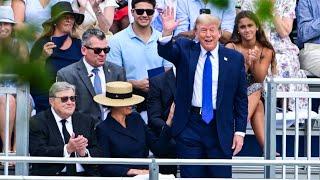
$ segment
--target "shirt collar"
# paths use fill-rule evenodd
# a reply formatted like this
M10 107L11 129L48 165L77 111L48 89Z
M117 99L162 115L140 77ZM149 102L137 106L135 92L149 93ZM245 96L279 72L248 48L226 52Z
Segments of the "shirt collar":
M133 23L131 23L127 28L126 30L130 38L130 39L135 38L136 38L140 39L135 33L133 30ZM152 33L150 39L147 41L149 42L153 41L157 41L159 37L158 35L157 37L157 33L156 29L155 29L151 26L149 27L152 29Z
M218 53L219 47L219 43L217 43L216 47L214 47L216 48L210 51L212 56L213 56L213 57L218 59ZM205 58L206 58L207 49L206 51L201 45L200 43L200 46L201 50L200 57Z
M83 61L88 73L88 77L89 76L92 74L92 70L95 68L89 64L86 60L84 56L83 58ZM101 71L103 71L103 67L101 66L100 67L96 67Z
M60 117L51 106L51 111L57 123L61 123L60 122L63 118ZM71 122L71 116L66 119L68 121L66 122Z

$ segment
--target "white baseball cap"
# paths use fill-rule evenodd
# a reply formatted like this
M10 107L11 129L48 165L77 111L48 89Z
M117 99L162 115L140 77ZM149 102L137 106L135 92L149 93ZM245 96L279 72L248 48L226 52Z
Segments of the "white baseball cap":
M0 6L0 22L3 22L15 24L13 11L11 7L12 6Z

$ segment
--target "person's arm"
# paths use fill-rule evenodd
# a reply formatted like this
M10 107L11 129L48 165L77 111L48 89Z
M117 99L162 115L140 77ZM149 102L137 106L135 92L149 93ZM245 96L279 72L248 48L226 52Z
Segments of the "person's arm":
M233 33L234 24L234 20L236 16L235 3L234 1L229 1L228 9L224 10L223 15L221 21L221 36L219 41L224 44L225 43L226 43L231 39L232 31Z
M187 5L188 3L186 2L190 0L178 0L177 2L176 15L176 19L180 21L180 22L176 29L175 28L174 34L175 36L179 34L180 33L185 32L189 32L190 21L189 14L189 9Z
M100 29L104 32L108 32L113 22L115 10L115 7L113 6L108 6L101 9L100 3L105 3L107 2L102 2L99 0L100 2L99 2L96 0L90 0L92 7L93 10L96 16L99 26Z
M107 55L107 61L114 63L122 67L123 67L122 51L121 47L121 43L118 36L116 35L115 35L111 37L108 43L110 48L110 52Z
M148 118L148 124L151 128L156 130L157 133L160 133L162 128L165 124L166 120L162 118L163 111L162 106L161 99L162 93L161 95L161 90L159 87L160 83L156 76L155 78L150 78L150 88L148 94L147 108Z
M262 57L258 56L259 58L252 62L252 64L250 68L250 70L252 73L256 82L258 82L262 83L264 80L268 72L268 69L272 61L273 56L273 52L271 49L265 48L264 48L262 53ZM260 51L257 53L261 53Z
M23 0L12 0L11 5L12 8L14 13L14 18L17 23L17 28L20 28L24 26L25 16L25 12L26 8L25 3Z
M33 116L30 120L29 142L29 151L31 156L36 156L59 157L63 157L64 155L64 146L63 144L55 145L48 145L49 138L48 137L49 130L44 124L44 123L40 121L44 121L44 119L37 119Z
M236 93L234 102L235 132L233 139L232 149L234 150L233 155L239 154L237 153L241 151L243 145L244 135L246 131L247 122L248 110L248 106L247 87L247 83L245 70L244 63L244 58L241 54L240 59L239 65L240 69L237 92Z
M274 12L273 21L276 31L279 35L281 38L288 37L292 30L294 17L291 15L295 13L295 2L297 1L290 1L292 0L286 2L289 3L285 5L289 6L285 9L285 12L277 12L279 11L275 6ZM274 1L276 0L272 0Z
M311 5L312 5L310 1L304 0L300 0L298 5L297 12L297 26L298 38L300 41L300 43L305 43L314 38L320 38L320 28L319 30L320 24L320 16L319 14L317 18L312 15L311 9L316 8L320 8L320 6L316 7L312 7Z
M96 128L96 130L97 142L100 147L102 152L102 156L108 158L108 157L112 158L110 153L110 149L112 148L109 143L108 133L108 129L104 128L107 127L100 124ZM128 173L129 169L126 165L121 165L105 164L101 164L103 165L99 165L99 170L102 176L108 176L106 177L115 176L122 177L127 176L127 171Z

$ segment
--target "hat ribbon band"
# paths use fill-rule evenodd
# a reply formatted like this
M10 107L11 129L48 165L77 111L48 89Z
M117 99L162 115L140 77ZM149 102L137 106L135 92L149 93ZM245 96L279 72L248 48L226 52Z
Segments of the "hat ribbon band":
M121 94L117 94L108 92L106 92L106 97L113 99L122 99L131 98L132 97L132 93Z

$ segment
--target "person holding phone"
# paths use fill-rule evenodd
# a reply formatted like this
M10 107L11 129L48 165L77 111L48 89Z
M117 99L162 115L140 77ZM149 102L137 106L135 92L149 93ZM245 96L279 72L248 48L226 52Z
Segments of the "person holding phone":
M75 86L65 82L56 82L51 87L49 91L49 100L51 108L48 109L32 117L30 121L29 142L29 151L31 156L62 157L70 158L75 157L97 157L101 156L101 152L97 145L96 135L94 130L95 124L95 120L89 116L75 111L75 102L76 98L75 93ZM44 163L40 164L32 164L31 175L49 176L99 176L98 172L94 165L86 164L49 164Z
M43 25L44 31L42 37L36 41L31 51L30 57L30 61L39 61L44 67L49 74L48 80L52 83L55 82L55 79L57 71L66 66L78 61L82 58L81 47L81 40L77 38L75 34L76 30L76 25L81 25L84 19L84 16L85 15L73 12L70 2L63 1L59 2L52 6L51 11L51 18L44 22ZM42 90L36 89L31 82L31 93L35 101L35 107L37 112L47 109L49 107L47 91L49 89Z

